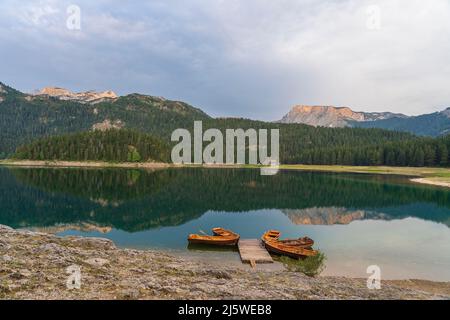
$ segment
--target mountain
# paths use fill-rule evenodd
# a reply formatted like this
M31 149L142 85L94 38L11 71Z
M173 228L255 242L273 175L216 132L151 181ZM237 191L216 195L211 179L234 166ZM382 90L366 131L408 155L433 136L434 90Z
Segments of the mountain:
M283 117L279 122L282 123L300 123L318 127L350 127L373 128L409 132L416 135L429 136L435 137L450 133L450 108L440 112L415 116L407 116L403 114L387 112L356 112L347 107L319 106L311 106L299 105L293 107L290 112Z
M375 121L396 118L408 118L404 115L387 112L374 112L370 113L362 112L356 112L347 107L321 106L315 106L297 105L292 108L290 112L283 117L279 122L284 123L301 123L314 126L329 127L343 127L350 126L353 122Z
M365 128L379 128L400 131L410 132L418 135L429 136L436 136L445 135L450 133L450 107L445 110L440 112L403 118L393 118L370 122L355 122L349 124L353 126Z
M175 129L186 128L192 132L194 120L203 120L203 131L215 127L223 132L227 129L280 129L280 162L288 164L358 165L445 166L449 163L450 137L436 139L428 138L420 138L409 133L373 128L343 128L315 127L303 124L287 124L235 118L212 118L201 110L181 101L174 101L159 97L139 94L131 94L94 103L79 100L79 93L72 100L65 90L48 91L44 94L25 94L2 84L2 101L0 105L0 158L10 157L20 145L33 151L32 158L37 159L42 153L46 158L48 154L54 159L63 155L62 150L55 149L68 147L72 144L59 143L59 140L45 140L53 150L46 150L47 146L43 143L34 148L33 144L37 139L83 132L105 132L109 129L127 129L151 135L172 147L171 134ZM102 149L95 148L93 157L101 157ZM127 157L128 151L124 150L119 157ZM386 115L377 114L372 117L382 117Z
M183 102L169 100L159 97L137 94L132 94L118 97L110 91L102 93L89 92L81 93L73 93L68 90L57 88L46 88L35 94L25 94L0 83L0 158L9 155L14 152L17 146L30 142L37 138L85 131L91 131L95 129L104 130L112 128L128 128L163 137L167 140L174 128L192 126L193 120L206 120L211 118L201 110Z

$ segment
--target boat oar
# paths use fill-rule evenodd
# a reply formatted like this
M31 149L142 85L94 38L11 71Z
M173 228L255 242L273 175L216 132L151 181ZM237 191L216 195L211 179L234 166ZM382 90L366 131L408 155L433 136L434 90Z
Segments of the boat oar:
M200 229L200 230L198 231L204 235L209 235L207 233Z

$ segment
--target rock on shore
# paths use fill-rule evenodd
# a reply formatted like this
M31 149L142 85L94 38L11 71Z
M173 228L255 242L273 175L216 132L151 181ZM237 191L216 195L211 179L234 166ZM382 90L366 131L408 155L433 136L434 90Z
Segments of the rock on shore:
M383 281L381 290L367 290L365 279L352 279L340 277L323 277L311 278L298 273L283 271L264 271L244 270L225 265L221 267L177 257L158 251L119 249L109 240L96 238L60 237L48 234L14 229L0 225L0 299L7 299L446 299L450 298L450 284L425 281ZM73 265L81 267L81 288L68 290L66 283L69 276L66 272L68 267Z

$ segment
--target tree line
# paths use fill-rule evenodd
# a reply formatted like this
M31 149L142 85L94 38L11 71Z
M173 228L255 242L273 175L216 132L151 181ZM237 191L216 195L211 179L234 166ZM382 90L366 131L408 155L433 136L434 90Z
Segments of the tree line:
M450 136L438 138L417 138L404 141L379 143L378 144L353 146L317 147L313 147L302 150L296 154L291 154L286 151L285 163L295 163L325 165L343 165L366 166L380 165L391 166L409 166L420 167L424 166L437 167L446 167L450 165L449 153L450 147Z
M165 162L169 162L169 146L158 138L132 130L114 130L86 132L38 139L31 143L19 147L12 158L18 159L45 160L86 161L143 162L141 161Z
M377 129L368 129L348 128L334 129L333 136L329 136L329 131L316 128L307 128L299 127L295 135L280 128L280 162L286 164L344 165L367 166L375 165L398 166L411 166L420 167L424 166L445 167L450 166L450 135L444 137L434 138L417 137L401 133L390 132L391 137L387 137L385 131ZM128 162L158 161L169 162L171 149L175 142L171 144L151 135L127 129L87 132L42 138L18 148L13 158L19 159L42 160L103 161ZM243 123L234 123L236 127ZM226 125L232 126L233 122Z
M327 128L293 124L283 124L260 122L242 119L221 119L209 121L205 127L212 127L217 124L219 128L280 128L280 163L291 164L338 165L351 165L360 166L364 165L409 166L423 167L421 166L444 167L450 166L450 135L435 138L427 137L419 137L408 133L371 128Z

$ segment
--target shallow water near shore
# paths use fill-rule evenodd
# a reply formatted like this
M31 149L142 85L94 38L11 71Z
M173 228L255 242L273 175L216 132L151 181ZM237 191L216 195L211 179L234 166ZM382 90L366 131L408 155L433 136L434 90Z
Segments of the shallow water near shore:
M214 263L240 265L238 253L232 250L204 250L205 248L188 248L186 238L189 233L209 232L211 228L218 226L231 229L241 234L241 238L259 238L267 229L279 229L284 237L309 236L316 241L315 247L326 253L327 267L323 274L357 277L367 277L366 268L370 265L379 265L383 279L400 279L415 278L450 282L450 190L443 188L412 184L406 177L358 174L282 171L275 176L262 176L255 169L220 169L184 168L153 170L107 169L0 168L0 224L58 234L103 237L113 240L119 247L163 249L196 259L210 260Z

